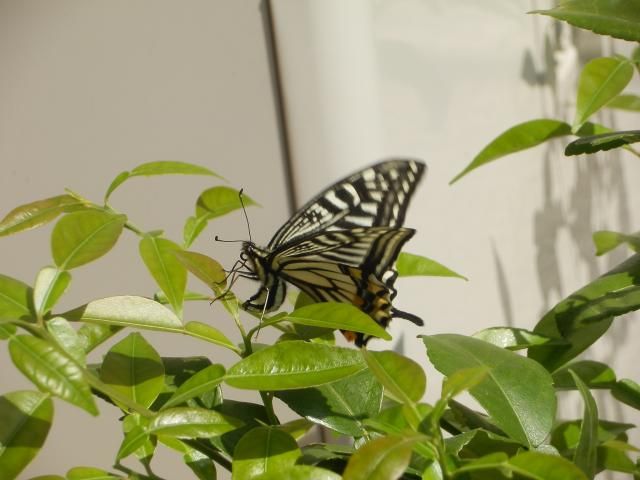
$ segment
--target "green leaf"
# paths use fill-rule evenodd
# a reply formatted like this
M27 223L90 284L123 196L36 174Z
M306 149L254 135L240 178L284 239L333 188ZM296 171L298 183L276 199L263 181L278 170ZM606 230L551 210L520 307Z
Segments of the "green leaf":
M38 274L34 285L33 298L34 307L38 316L41 317L48 313L66 290L71 280L71 275L67 272L54 267L44 267Z
M116 215L98 210L86 210L68 214L61 218L54 227L51 238L51 246L54 262L62 270L68 270L88 263L106 254L116 243L127 220L126 215Z
M182 310L187 280L187 270L175 255L175 252L181 250L179 246L173 242L169 240L148 235L145 236L140 243L140 254L146 266L160 288L167 297L170 304L180 318L182 315Z
M640 96L631 94L622 94L615 97L608 103L607 103L606 107L636 112L640 112Z
M32 295L32 290L28 285L20 281L4 275L0 274L0 318L10 319L33 320L34 316L30 307Z
M580 377L590 389L599 388L612 388L616 383L616 376L613 370L607 365L603 363L589 360L584 360L571 363L553 373L553 379L555 388L561 390L573 390L577 388L570 371L572 371Z
M363 370L366 366L360 352L352 349L299 341L289 341L280 343L260 350L230 367L225 378L226 383L236 388L262 390L280 390L304 388L317 386L339 380Z
M221 331L205 323L194 321L190 321L185 326L185 331L192 336L203 340L229 349L238 352L240 351L238 347L231 342Z
M146 430L149 424L150 419L137 413L132 413L125 416L122 422L122 428L125 436L119 450L119 454L122 453L125 457L133 453L138 460L145 465L149 465L153 458L157 444L157 438L146 434Z
M104 324L92 324L88 323L82 325L77 332L78 338L85 353L88 353L120 331L122 327Z
M338 474L326 469L307 465L295 465L290 467L273 471L266 472L256 477L256 480L340 480L343 478Z
M83 306L60 315L70 321L79 321L110 325L134 327L153 330L173 331L182 330L182 324L173 312L159 303L147 298L134 296L109 297L93 301Z
M488 342L501 348L512 350L518 350L527 348L538 345L553 344L562 345L565 343L560 340L535 333L521 328L501 327L491 327L475 333L472 337Z
M612 250L623 243L627 243L632 250L636 252L640 251L640 232L637 232L630 235L612 231L598 231L593 234L593 241L596 247L596 255L599 256Z
M212 410L194 407L176 407L170 409L164 410L156 415L149 424L147 431L150 434L192 439L199 438L212 438L233 430L243 425L239 420Z
M199 480L214 480L217 478L217 474L215 464L208 456L194 449L189 448L183 457L183 460L188 467L192 470Z
M55 340L60 347L80 365L85 365L85 351L82 342L75 329L71 326L67 320L61 317L55 317L46 321L47 330Z
M589 30L599 34L612 36L616 38L632 41L640 41L640 0L626 0L619 2L613 2L609 0L565 0L555 7L549 10L537 10L530 13L538 13L556 18L567 22L577 27Z
M566 123L561 121L549 119L538 119L525 122L517 125L505 131L488 144L472 161L466 168L449 182L452 184L471 171L479 167L504 156L518 152L538 145L553 138L570 135L571 133L571 127Z
M97 409L82 370L77 364L51 344L38 338L26 335L16 335L9 340L9 351L13 362L17 368L39 388L83 409L93 415L97 415Z
M128 398L145 407L149 407L164 388L164 368L161 358L152 346L138 333L132 333L112 347L106 355L100 369L100 380Z
M116 455L116 460L119 460L132 454L141 448L144 447L145 443L149 441L149 435L145 429L140 426L135 426L126 433L124 438Z
M200 175L213 176L224 180L224 178L212 171L204 167L198 165L177 161L155 161L139 165L129 172L125 171L117 175L108 188L105 197L105 204L113 191L128 179L137 176L151 176L177 174L184 175Z
M369 316L353 305L345 303L333 302L321 302L302 307L295 310L284 318L292 323L309 326L336 329L359 332L388 340L392 337L386 332L384 328L377 323Z
M487 375L481 383L470 390L471 394L489 414L496 425L514 439L526 445L533 446L540 445L550 432L555 416L556 400L551 377L539 364L517 354L474 338L450 334L423 336L429 358L437 370L448 377L458 370L475 367L486 367L488 371Z
M222 266L215 260L205 255L200 253L182 250L175 250L173 253L181 264L210 288L215 291L222 289L226 286L226 275Z
M605 151L638 142L640 142L640 130L633 130L631 131L621 131L606 133L598 135L588 136L580 138L568 144L565 149L565 155L568 156L584 154L590 154L601 151Z
M468 280L465 276L459 274L432 259L422 256L404 252L400 252L396 264L396 269L400 277L407 276L428 276L455 277Z
M212 390L222 381L225 373L224 365L214 364L198 372L181 384L169 399L162 407L164 409L183 403L192 398Z
M64 212L70 211L83 205L78 199L70 195L65 194L41 200L20 206L8 213L0 223L0 236L4 236L41 226L53 220L59 215Z
M465 391L470 389L481 383L490 371L484 366L479 367L474 367L458 370L443 380L441 399L444 399L448 403L451 399Z
M604 334L611 324L614 317L640 308L640 254L636 254L615 268L559 302L540 320L534 329L535 333L560 339L566 341L567 345L552 346L546 345L530 348L527 355L541 364L550 371L554 371L577 356Z
M523 452L509 459L508 463L512 470L528 478L539 480L587 480L587 478L579 468L569 461L559 456L545 454L534 452Z
M362 420L377 415L380 410L383 393L383 388L370 371L366 369L345 379L314 388L276 392L277 397L284 402L296 413L316 423L348 436L359 437L367 433Z
M240 192L232 188L223 186L217 186L206 190L199 195L196 204L196 217L205 217L209 220L229 213L235 210L243 208L239 198ZM258 205L253 199L242 193L243 202L245 207L254 205Z
M621 379L613 387L611 392L616 399L640 411L640 385L629 379Z
M384 387L386 396L400 403L412 403L421 400L426 390L426 377L421 366L412 360L392 351L377 352L373 352L363 349L362 354L370 369Z
M581 427L579 440L575 450L573 460L576 465L585 473L588 478L594 478L596 471L598 436L598 410L595 401L588 388L576 373L569 369L569 371L584 401L584 412Z
M571 132L577 132L591 116L616 96L623 91L630 81L633 75L633 66L628 59L617 57L601 57L589 61L582 70L579 82L576 104L576 113Z
M66 476L68 480L117 480L123 477L111 475L107 471L100 469L92 467L74 467L68 471Z
M635 454L638 450L625 442L614 440L598 445L598 450L597 454L598 460L597 471L610 470L619 472L630 473L636 472L636 465L629 457L628 453L633 451Z
M0 457L0 471L3 479L15 479L37 454L46 440L53 418L53 403L48 394L30 391L17 391L0 396Z
M351 457L343 474L343 480L393 480L401 477L409 464L413 447L415 443L422 439L419 435L403 436L390 435L385 437L378 438L367 443L356 451Z
M286 468L293 467L300 456L301 452L296 442L290 435L275 428L265 427L257 427L247 433L241 438L236 447L232 467L232 480L246 480L253 479L263 474L280 472Z

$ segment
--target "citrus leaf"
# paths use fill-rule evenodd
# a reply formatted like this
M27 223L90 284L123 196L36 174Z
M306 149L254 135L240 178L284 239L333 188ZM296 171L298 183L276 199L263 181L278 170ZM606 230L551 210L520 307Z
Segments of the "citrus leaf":
M60 315L70 321L79 321L118 326L136 327L144 329L170 331L182 330L182 324L173 312L159 303L147 298L134 296L116 296L96 300L78 308Z
M18 369L37 386L41 389L59 397L66 401L79 407L94 415L98 414L89 386L84 378L82 369L68 357L60 352L56 347L41 339L27 335L14 335L9 342L9 351L13 362Z
M271 346L258 351L230 367L225 378L226 383L236 388L262 390L280 390L304 388L317 386L339 380L363 370L366 366L359 351L351 349L300 341L288 341Z
M239 351L238 347L231 342L221 331L205 323L195 321L191 321L186 324L184 328L189 335L224 347L235 351Z
M44 267L38 274L34 285L33 296L34 307L38 316L41 317L48 313L66 290L71 280L71 276L69 272L53 267Z
M596 248L596 255L599 256L612 250L623 243L627 243L630 248L636 252L640 251L640 231L632 234L624 234L619 232L609 231L598 231L593 233L593 241Z
M519 124L505 131L488 144L472 161L466 168L449 182L452 184L471 171L481 166L507 155L534 147L550 139L571 134L571 127L566 123L561 121L550 119L536 119Z
M612 389L613 396L618 400L640 411L640 386L634 381L630 379L620 379Z
M85 351L82 342L75 329L71 326L67 320L61 317L55 317L46 321L47 330L65 352L81 365L85 365Z
M400 252L396 264L396 269L400 277L413 276L428 276L455 277L468 280L465 276L459 274L432 259L426 257L404 252Z
M145 235L141 241L139 246L140 254L144 262L152 276L167 298L173 309L180 318L182 315L182 310L187 280L187 270L177 258L174 252L182 250L179 246L170 240L149 235Z
M157 414L151 421L147 429L147 433L156 435L160 435L181 438L210 438L222 435L238 428L242 426L242 422L235 418L225 415L213 410L195 407L177 407L165 410Z
M527 348L538 345L553 344L561 345L566 343L558 339L541 335L535 333L521 328L501 327L491 327L475 333L473 337L488 342L501 348L505 348L511 350L518 350Z
M343 480L391 480L400 478L405 471L409 464L414 444L423 438L417 435L407 436L390 435L385 437L378 438L367 443L357 450L351 457L343 474Z
M8 235L41 226L53 220L62 213L83 206L82 202L70 195L65 194L37 201L17 207L6 215L0 223L0 236Z
M0 274L0 318L9 319L33 320L34 316L30 308L32 295L32 290L28 285L11 277Z
M568 156L595 153L601 151L606 151L633 143L640 142L640 130L633 130L631 131L622 131L606 133L598 135L582 137L568 144L565 149L565 155Z
M606 107L611 108L619 109L629 111L640 112L640 96L636 95L628 94L622 94L615 97L607 103Z
M602 57L591 60L587 63L581 72L576 103L576 113L571 132L576 132L583 126L587 119L620 93L629 83L633 75L633 64L627 59L616 57Z
M384 394L397 402L405 404L420 401L425 392L426 388L426 376L421 366L414 361L410 359L392 351L377 352L373 352L363 349L362 354L369 368L380 382L385 388Z
M17 391L0 396L0 446L0 472L2 472L2 478L11 479L16 478L37 454L44 444L51 426L54 410L52 400L48 394L31 391Z
M598 437L598 410L594 399L589 389L575 372L569 371L584 401L584 411L581 425L580 436L573 458L574 463L583 471L588 478L593 478L596 472Z
M556 400L551 376L541 365L517 354L474 338L450 334L422 336L430 360L438 371L448 376L459 370L475 367L485 367L488 371L483 381L468 391L489 414L494 423L512 438L526 445L533 446L540 445L546 438L552 427L555 416Z
M575 390L577 387L570 372L571 370L580 377L589 388L594 389L606 389L614 387L616 383L616 376L614 371L607 365L603 363L589 360L583 360L581 361L573 362L565 366L553 373L554 387L559 390Z
M301 453L295 440L288 434L275 428L265 427L258 427L251 430L242 437L235 448L232 469L232 479L245 480L253 479L267 473L277 473L287 468L294 466Z
M548 10L538 10L531 12L550 16L567 22L577 27L590 30L596 33L626 40L640 42L640 0L626 0L622 2L612 2L608 0L565 0L557 6Z
M195 252L182 250L175 250L173 253L181 264L190 272L203 282L214 291L214 285L218 288L224 288L226 285L226 275L222 266L215 260L203 254Z
M116 243L126 222L126 216L113 214L98 210L86 210L67 214L56 223L51 236L51 246L54 262L62 270L68 270L88 263L106 254Z
M212 390L222 382L225 372L224 366L217 364L209 366L202 370L200 370L179 386L173 394L161 408L164 409L183 403L194 397Z

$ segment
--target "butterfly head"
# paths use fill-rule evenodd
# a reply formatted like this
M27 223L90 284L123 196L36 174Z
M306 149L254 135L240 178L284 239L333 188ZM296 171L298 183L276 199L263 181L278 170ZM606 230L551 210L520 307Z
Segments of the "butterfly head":
M252 241L246 241L242 243L240 258L243 264L252 275L254 275L257 280L263 282L265 278L265 264L266 266L268 252L265 250L259 247Z

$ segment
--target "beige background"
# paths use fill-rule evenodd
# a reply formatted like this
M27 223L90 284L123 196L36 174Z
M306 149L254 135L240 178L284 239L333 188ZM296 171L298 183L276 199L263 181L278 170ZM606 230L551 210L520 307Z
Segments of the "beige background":
M398 306L425 318L425 329L394 321L395 346L425 364L424 349L415 334L449 332L468 334L495 324L532 327L546 309L624 257L623 252L595 260L589 234L603 228L634 231L639 223L638 160L617 152L592 158L563 159L562 145L544 146L485 167L450 188L448 183L492 137L515 123L543 116L571 119L574 77L582 57L625 47L557 30L548 20L523 13L546 4L532 1L356 0L274 0L274 10L297 195L301 202L324 186L359 167L386 156L410 156L426 159L430 174L417 193L406 223L419 231L406 250L434 258L469 277L469 282L445 279L407 279L399 282ZM67 186L98 202L113 176L145 161L172 159L204 164L264 205L248 211L255 240L264 243L288 215L285 181L260 4L258 0L170 1L0 0L0 216L18 204L58 194ZM45 448L23 476L63 472L79 464L108 467L119 444L117 412L101 403L102 416L95 419L56 400L56 421ZM204 177L133 179L114 194L113 204L145 229L164 228L169 237L180 240L183 219L190 215L198 192L216 183ZM98 297L126 293L149 295L155 287L137 258L137 239L127 234L109 256L77 271L60 311ZM0 272L31 283L40 267L50 263L47 228L1 239ZM630 317L620 318L590 357L613 362L619 377L637 378L631 342L639 331ZM193 247L230 265L237 256L237 246L213 243L214 233L230 239L247 238L243 217L232 215L212 225ZM218 349L185 339L145 333L162 355L207 355L228 365L232 360ZM232 326L216 306L198 305L189 311L189 319L211 321L236 339ZM0 382L3 392L29 387L1 349ZM176 455L162 450L153 463L165 478L189 478ZM633 420L632 412L601 402L602 417ZM439 394L439 377L429 368L429 399ZM631 118L606 116L601 120L631 126ZM567 416L580 412L580 401L571 398ZM239 285L238 294L250 294L254 285ZM389 348L380 341L371 346Z

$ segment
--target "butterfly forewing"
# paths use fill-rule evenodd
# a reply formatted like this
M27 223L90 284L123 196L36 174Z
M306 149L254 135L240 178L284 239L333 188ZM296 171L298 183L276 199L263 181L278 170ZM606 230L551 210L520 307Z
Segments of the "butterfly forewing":
M402 226L409 200L425 170L425 164L414 160L389 160L364 169L336 183L319 194L302 207L294 216L279 229L269 243L269 248L273 250L282 245L294 242L302 237L321 231L330 231L349 230L353 228L382 226L393 227Z

